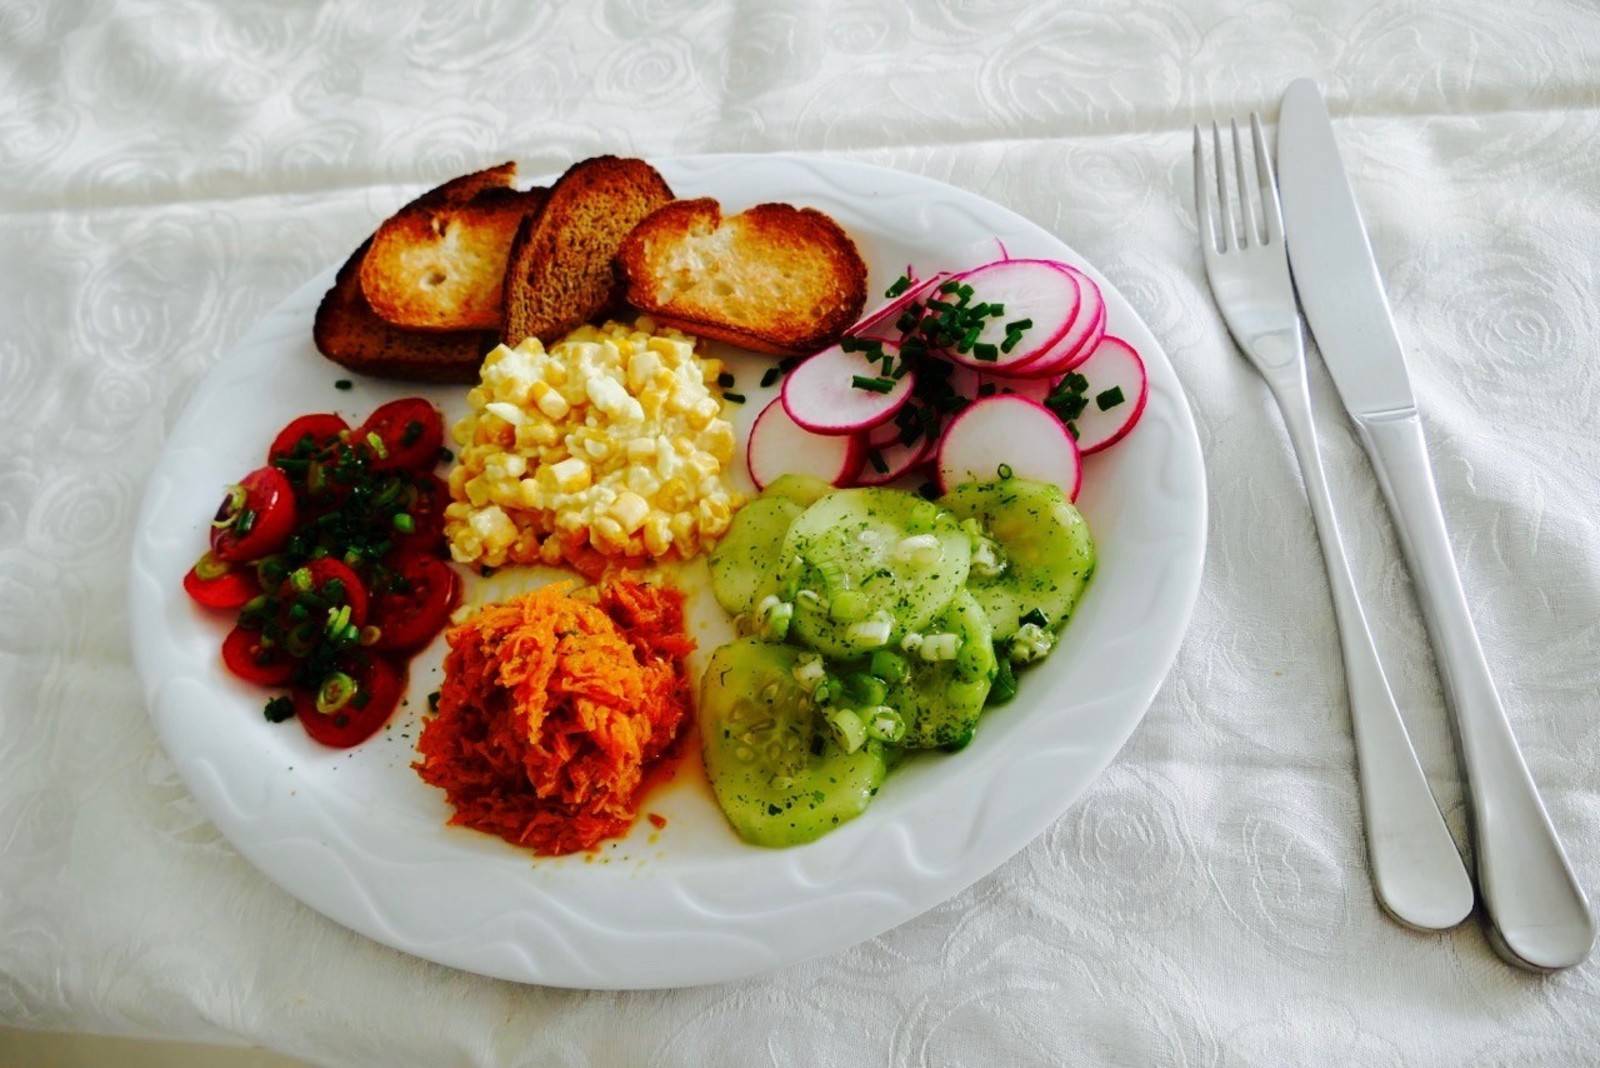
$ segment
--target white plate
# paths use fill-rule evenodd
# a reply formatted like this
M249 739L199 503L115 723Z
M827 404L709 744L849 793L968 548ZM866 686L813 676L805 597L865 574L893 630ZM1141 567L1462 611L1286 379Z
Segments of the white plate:
M266 695L227 676L217 652L226 624L196 609L180 591L180 578L203 549L208 518L223 486L260 463L272 435L295 414L335 409L357 421L381 401L421 392L446 406L447 421L462 413L464 390L363 380L349 393L332 388L343 372L316 354L309 335L315 306L335 274L331 268L289 297L215 366L184 411L152 476L138 522L132 561L131 624L136 663L161 741L202 807L239 851L280 886L325 915L387 945L454 967L514 980L594 989L660 987L726 981L847 947L915 916L985 875L1047 828L1110 761L1143 715L1176 654L1198 589L1206 524L1204 478L1195 427L1172 368L1154 337L1119 293L1062 242L1003 207L933 180L865 165L781 156L720 156L657 161L680 196L716 196L729 211L772 199L814 206L832 215L853 235L872 269L871 292L877 295L911 262L924 272L993 259L997 236L1014 256L1058 257L1082 268L1106 290L1110 330L1135 344L1149 366L1152 393L1141 424L1125 442L1088 460L1081 506L1099 544L1099 568L1058 652L1024 678L1015 702L988 714L971 747L958 754L924 756L897 770L867 814L810 846L775 852L741 844L714 805L695 756L645 806L669 819L659 832L643 819L628 838L593 856L537 859L490 836L445 826L446 802L408 768L425 694L438 687L439 648L413 666L409 698L385 731L353 751L324 750L293 723L270 725L260 712ZM740 356L732 368L750 402L739 412L745 427L770 391L754 388L768 360ZM695 613L705 647L718 640L712 613ZM518 580L499 575L475 596L500 596Z

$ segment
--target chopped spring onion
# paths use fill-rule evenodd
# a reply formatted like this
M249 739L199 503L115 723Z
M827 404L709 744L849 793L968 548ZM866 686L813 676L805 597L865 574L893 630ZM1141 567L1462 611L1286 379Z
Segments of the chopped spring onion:
M216 558L211 552L206 551L193 567L198 578L207 581L219 578L231 571L231 565Z
M413 518L409 513L403 512L395 513L392 519L392 523L395 529L403 534L412 534L415 530L415 523Z
M1121 404L1126 400L1121 387L1117 386L1096 395L1095 401L1099 410L1104 411Z
M286 721L294 716L294 704L292 699L286 696L278 696L267 700L264 709L264 716L270 722L276 723Z
M381 438L376 432L369 431L366 436L365 440L379 460L388 459L388 451Z
M735 392L728 391L723 394L724 399L729 402L739 404L745 403L747 398L744 394Z
M895 382L889 378L852 375L852 387L882 394L890 392L894 388Z
M911 279L906 275L902 275L885 291L885 297L890 298L897 297L906 291L911 286Z
M776 383L783 373L779 367L771 367L764 372L759 384L763 388L769 387Z
M342 672L334 672L324 679L316 695L315 706L317 711L325 715L331 715L343 709L355 696L359 688L355 680L350 676Z
M334 385L337 390L346 391L353 389L353 382L348 379L340 379L335 381Z

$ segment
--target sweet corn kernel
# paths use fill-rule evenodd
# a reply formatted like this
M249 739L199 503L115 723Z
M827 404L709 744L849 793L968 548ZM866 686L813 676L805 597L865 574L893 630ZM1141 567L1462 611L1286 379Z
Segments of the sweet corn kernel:
M624 531L630 535L639 530L650 512L649 505L644 498L631 491L627 491L620 494L610 508L610 513L621 525Z

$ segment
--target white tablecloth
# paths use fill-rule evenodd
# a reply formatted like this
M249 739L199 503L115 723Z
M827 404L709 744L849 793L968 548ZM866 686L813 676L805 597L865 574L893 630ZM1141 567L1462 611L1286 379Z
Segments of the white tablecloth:
M1190 204L1189 123L1275 105L1291 77L1322 79L1409 349L1453 540L1486 648L1531 765L1583 880L1600 890L1600 527L1600 308L1593 293L1600 243L1600 16L1589 2L1368 3L971 0L910 8L891 0L799 4L633 0L538 5L396 1L346 6L11 0L0 8L0 750L0 1022L262 1043L329 1064L957 1065L1570 1064L1600 1058L1600 964L1538 979L1499 964L1476 927L1419 937L1380 916L1364 872L1347 714L1326 588L1293 461L1262 386L1230 345L1205 290ZM145 474L194 384L263 311L353 246L395 205L437 180L513 156L536 174L601 151L640 155L780 149L839 155L921 172L985 194L1053 230L1099 265L1140 309L1172 355L1195 407L1206 454L1212 519L1204 589L1176 668L1126 750L1079 804L1022 854L955 900L866 945L746 983L676 992L591 995L502 984L422 963L344 931L268 883L199 814L155 740L130 667L123 573ZM1459 836L1464 812L1433 664L1373 478L1319 369L1313 381L1334 487L1370 616L1422 760Z

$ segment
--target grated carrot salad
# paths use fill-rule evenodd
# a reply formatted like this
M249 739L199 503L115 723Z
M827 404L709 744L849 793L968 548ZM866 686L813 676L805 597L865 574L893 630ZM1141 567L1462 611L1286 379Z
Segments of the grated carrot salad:
M685 658L695 645L684 629L682 596L680 592L617 578L601 587L591 602L561 583L484 609L446 634L449 645L437 714L426 721L417 745L421 758L413 766L424 781L443 789L455 811L450 822L488 832L544 855L564 854L592 848L602 839L624 833L637 818L648 766L669 750L690 710L690 688Z

